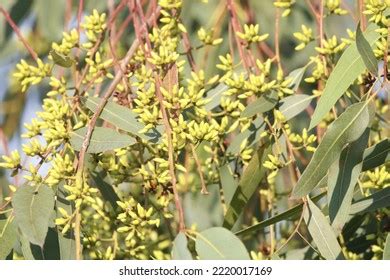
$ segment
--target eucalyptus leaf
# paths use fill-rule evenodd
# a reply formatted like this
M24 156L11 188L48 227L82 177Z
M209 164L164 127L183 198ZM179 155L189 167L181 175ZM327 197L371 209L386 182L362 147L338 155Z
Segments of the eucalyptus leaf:
M244 117L249 118L257 114L261 114L266 112L274 108L276 105L278 101L278 96L276 92L272 90L272 92L268 94L264 94L256 100L249 104L242 113L240 117Z
M220 105L222 96L222 94L228 90L228 86L222 83L221 83L216 86L216 87L209 90L206 95L206 98L211 100L206 104L205 105L205 109L210 112L212 110L216 107Z
M327 173L331 165L339 156L344 146L349 143L354 141L360 137L369 124L372 107L366 102L361 102L350 106L330 125L321 142L317 148L310 162L299 179L292 193L292 197L299 198L309 193Z
M290 120L303 111L309 106L312 101L316 96L312 95L311 96L303 94L295 94L297 95L292 95L285 98L280 101L281 105L279 109L279 111L283 114L286 119L286 120Z
M151 142L156 143L160 140L161 134L159 131L155 130L151 132L145 134L138 132L144 129L144 125L137 120L136 115L131 109L123 106L109 100L104 107L102 113L100 114L100 118L114 125L118 128L125 131L137 136L143 139ZM86 106L94 113L97 109L101 101L101 98L93 97L88 97L85 102Z
M13 219L9 219L5 220L0 220L0 260L4 260L9 254L12 250L17 239L16 230L15 224Z
M387 138L377 143L371 147L367 148L364 152L364 157L362 169L364 171L372 169L381 165L389 161L390 157L390 139Z
M187 239L184 233L180 232L176 237L173 242L171 255L173 260L191 260L193 259L191 254L189 250L188 249L188 244Z
M361 30L360 23L359 23L356 30L356 43L358 51L362 58L365 65L370 72L375 76L377 76L378 68L378 62L370 44L366 39L363 34Z
M262 166L271 150L272 146L270 142L266 142L260 146L257 152L252 158L243 173L238 186L229 205L227 205L227 211L224 220L223 226L229 229L233 227L244 208L256 190L265 175L266 169Z
M68 56L65 56L53 49L53 50L50 51L50 56L51 54L54 63L62 67L69 68L75 63L75 60Z
M242 142L246 139L247 139L247 147L249 147L259 141L261 133L263 132L266 124L261 116L258 116L246 130L236 135L228 147L226 151L226 153L230 153L234 154L239 153Z
M12 202L14 209L15 221L22 232L31 243L43 247L48 230L50 220L54 207L54 193L51 188L45 185L41 185L36 187L25 185L18 188L13 197Z
M243 235L255 232L260 230L264 228L282 221L288 220L295 216L302 211L304 203L300 203L295 206L281 213L271 217L265 220L253 225L239 231L235 232L236 235ZM314 197L311 200L315 202L325 196L326 192L324 192Z
M327 219L323 214L319 208L309 199L308 200L307 207L304 207L304 214L303 216L309 232L313 239L313 240L322 256L327 260L344 259L341 248L338 242L335 234L332 228Z
M295 92L298 90L300 84L306 70L309 65L309 64L306 65L300 68L298 68L290 72L286 79L292 79L290 85Z
M125 147L132 145L136 142L135 139L127 135L118 132L112 129L103 127L95 127L93 131L87 151L89 153L98 153ZM72 146L75 150L80 151L87 131L87 127L84 127L79 129L72 132L70 141Z
M250 260L249 255L244 245L238 237L228 230L224 228L220 227L215 227L203 231L199 233L197 233L196 238L195 245L198 255L201 260Z
M120 199L115 191L113 186L105 181L104 179L105 175L104 172L100 172L94 171L90 173L92 178L95 182L97 187L105 200L109 202L113 208L114 210L117 206L117 201L120 201Z
M58 231L58 239L60 255L61 260L76 260L76 244L73 229L71 228L64 234ZM57 197L56 204L57 216L58 218L62 217L62 216L58 209L61 207L70 215L73 213L73 207L71 202L65 199L68 195L62 184L60 184L57 191Z
M360 54L357 48L356 43L352 43L345 51L338 61L336 66L330 75L323 92L318 102L310 123L309 130L316 126L334 105L337 101L347 90L350 86L358 77L361 74L365 71L366 67ZM364 36L372 47L381 35L374 30L378 28L376 24L370 24L366 31L364 32Z
M383 256L383 260L390 260L390 235L388 232L384 247Z
M390 207L390 188L385 188L376 192L371 195L361 199L353 203L351 209L350 214L352 215L365 213L374 211L381 208L385 208Z
M225 204L230 205L232 199L235 192L237 188L238 183L237 182L233 175L233 171L231 170L230 165L229 163L228 163L220 167L219 171L222 188L223 191Z
M348 219L355 186L361 173L362 165L363 153L368 141L370 129L366 129L366 131L355 141L347 145L340 155L339 159L334 162L330 168L328 176L328 195L329 215L332 226L336 231L336 233L340 233L345 223Z

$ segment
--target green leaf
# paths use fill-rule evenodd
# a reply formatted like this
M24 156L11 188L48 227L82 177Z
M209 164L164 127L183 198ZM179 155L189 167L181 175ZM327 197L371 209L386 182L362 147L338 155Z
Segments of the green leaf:
M357 201L352 205L350 213L352 215L354 215L358 213L365 213L374 211L378 209L383 208L390 207L390 188L385 188L381 190L380 190L369 196L361 199Z
M58 238L60 254L60 260L76 260L76 244L73 229L71 229L63 235L61 232L58 232ZM63 208L69 214L73 213L73 209L72 205L70 201L66 200L66 196L68 195L66 191L63 187L63 185L60 185L57 192L56 208L57 210L57 217L62 217L61 213L58 210L59 207Z
M15 221L18 225L21 231L32 244L43 246L48 231L49 223L54 207L54 193L51 188L45 185L41 185L38 187L34 187L26 185L18 188L13 197L12 202L14 209Z
M17 234L13 219L8 218L10 219L4 220L0 220L0 260L4 260L9 254L12 250L17 239Z
M206 98L211 100L206 104L205 105L205 109L210 112L212 110L216 107L220 105L221 101L222 94L228 90L228 86L222 83L220 83L214 88L208 91L206 95Z
M191 254L187 246L188 246L187 239L184 233L180 232L176 237L173 242L172 250L171 254L173 260L191 260L193 259Z
M125 134L121 134L115 130L103 127L95 127L93 131L87 151L89 153L98 153L129 146L135 143L135 139ZM75 150L80 151L87 131L87 127L84 127L79 129L72 132L70 141L72 146Z
M267 170L263 166L263 164L271 150L272 146L270 142L265 142L267 143L262 144L247 166L243 173L238 186L235 192L231 201L230 205L227 205L227 211L224 220L223 226L229 229L233 227L244 208L253 194L256 190L264 176Z
M64 21L65 1L55 1L39 0L35 0L34 6L37 18L37 25L41 33L49 41L56 41L61 39L64 26Z
M287 121L291 119L303 111L309 106L311 102L316 96L314 95L311 96L303 94L298 94L296 95L292 95L285 98L280 101L281 105L279 109L279 111L283 114Z
M377 76L378 64L378 62L372 49L370 44L366 39L361 31L360 22L359 23L356 30L356 43L357 49L362 58L363 61L368 70L375 76Z
M361 102L350 106L336 119L328 129L312 158L299 180L292 193L293 198L299 198L309 193L327 173L329 168L332 164L339 156L343 148L346 144L356 140L360 137L368 125L370 118L370 113L366 102Z
M10 16L16 25L20 25L21 21L26 17L28 16L31 10L32 3L34 2L33 0L29 1L19 0L17 0L15 4L12 7L10 11ZM14 32L11 26L7 23L5 25L5 38L4 42L7 42L11 34ZM13 2L12 0L11 3Z
M387 237L385 243L383 255L383 260L390 260L390 234L387 234Z
M68 56L65 56L60 53L59 53L53 49L53 50L50 51L50 55L52 56L53 60L54 63L65 68L70 68L75 62L75 60Z
M364 171L372 169L381 165L389 161L390 157L389 153L390 151L390 139L385 139L377 143L371 147L367 148L364 152L364 157L362 170Z
M222 188L224 196L224 200L226 205L229 205L237 188L237 182L234 177L229 163L228 163L220 167L219 171Z
M250 260L249 255L244 245L239 238L234 235L233 233L226 229L221 227L213 227L197 234L195 244L198 255L201 260Z
M356 43L352 43L343 54L340 58L336 66L330 75L323 92L312 117L309 129L315 127L330 110L337 101L357 78L361 74L365 71L366 68L357 48ZM371 46L374 45L380 36L375 30L377 27L375 24L371 24L363 34Z
M310 234L319 251L324 258L330 260L340 259L344 259L342 254L342 250L338 242L335 234L333 230L328 221L319 208L309 199L308 200L307 207L304 207L304 219L307 226Z
M137 120L136 115L132 110L128 108L111 101L108 101L99 117L108 122L114 125L118 128L125 131L137 136L145 140L155 143L159 142L161 135L160 131L154 130L153 132L149 132L145 134L138 132L144 129L144 125ZM85 104L92 112L96 111L101 101L101 98L93 97L88 97L85 102Z
M296 92L298 89L304 74L309 64L306 65L300 68L298 68L290 72L286 79L287 79L291 78L292 80L290 84L291 87L292 85L292 89Z
M112 185L106 182L104 179L106 177L105 172L101 172L93 171L92 173L91 171L91 176L95 182L97 187L105 200L109 202L113 208L114 210L117 206L117 201L121 201L120 200L114 189Z
M253 102L248 105L242 113L240 117L244 117L249 118L257 114L261 114L266 112L274 108L276 105L278 101L278 97L277 92L273 91L269 94L265 94Z
M257 117L252 123L249 128L235 136L226 151L226 153L230 153L234 154L239 153L242 142L246 139L247 139L247 147L249 147L254 144L258 142L260 139L260 135L264 130L266 124L261 116Z
M361 173L363 153L366 146L367 146L370 130L366 128L366 131L355 141L347 145L341 153L339 158L330 168L328 176L328 195L329 215L332 226L338 233L341 231L345 223L348 219L353 197L355 186Z
M302 211L304 203L301 203L283 212L265 220L253 225L239 231L235 232L236 235L243 235L251 233L260 230L264 228L282 221L287 220L293 217ZM317 201L323 197L327 193L325 192L322 193L312 198L312 201L316 202Z

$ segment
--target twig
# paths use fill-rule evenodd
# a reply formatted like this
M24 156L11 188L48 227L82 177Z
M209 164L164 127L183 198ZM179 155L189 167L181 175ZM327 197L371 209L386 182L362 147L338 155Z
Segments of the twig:
M192 153L197 166L197 169L200 177L201 185L201 193L204 194L209 194L209 193L206 186L204 178L202 171L201 164L198 157L196 152L195 147L192 143L191 145Z

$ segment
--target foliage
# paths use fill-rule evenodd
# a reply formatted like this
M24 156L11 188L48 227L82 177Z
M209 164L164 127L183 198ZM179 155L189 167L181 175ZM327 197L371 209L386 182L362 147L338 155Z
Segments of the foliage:
M157 1L117 0L106 6L106 1L87 1L85 6L69 1L52 1L53 17L44 12L46 1L18 1L0 7L4 19L0 26L0 65L12 64L9 82L3 89L0 136L2 147L0 202L0 259L19 259L291 259L296 250L305 250L305 259L389 259L390 251L390 199L388 83L388 43L390 23L390 2L386 0L355 1L352 6L350 1L208 1L161 0ZM36 112L27 105L42 92L42 108ZM18 128L22 110L32 115L22 128ZM258 10L264 11L265 18L256 23ZM10 151L15 139L22 144L20 148ZM345 21L356 28L356 32L344 28Z

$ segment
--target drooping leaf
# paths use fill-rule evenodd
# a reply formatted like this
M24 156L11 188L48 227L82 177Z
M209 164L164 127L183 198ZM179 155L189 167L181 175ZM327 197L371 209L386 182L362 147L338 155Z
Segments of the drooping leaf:
M362 58L363 61L368 70L374 75L377 76L378 64L377 60L369 42L366 39L363 34L361 30L360 23L359 23L356 30L356 43L357 49Z
M106 200L110 203L114 210L117 206L117 201L121 201L113 188L113 186L105 181L104 178L105 177L104 172L100 172L95 171L91 172L91 176L95 182L97 187L101 193L105 200Z
M300 84L306 70L309 65L310 64L308 64L304 66L296 69L290 72L286 79L292 78L290 85L295 92L298 90Z
M33 1L29 1L17 0L10 10L10 16L16 25L19 25L24 18L29 15ZM5 27L5 38L4 42L7 42L10 36L13 32L13 31L12 27L8 24L6 24Z
M197 234L195 244L198 255L201 260L250 260L249 255L244 245L239 238L234 235L233 233L226 229L221 227L213 227Z
M327 173L329 168L339 155L346 144L354 141L359 138L367 127L369 123L372 108L365 102L361 102L350 106L336 119L328 129L313 156L310 162L303 173L292 192L292 196L296 198L302 197L310 192Z
M58 238L60 254L60 260L76 260L76 244L73 229L71 228L67 233L63 234L60 232L58 232ZM58 209L61 207L63 209L70 215L73 213L73 209L72 205L70 201L66 200L66 196L68 195L62 185L58 186L56 205L57 213L57 217L62 217L62 216Z
M263 166L263 164L271 150L272 146L270 142L267 142L262 144L256 153L252 158L244 171L238 186L235 192L231 201L230 205L227 205L227 211L224 220L223 226L229 229L233 227L244 208L253 194L256 190L259 185L265 174L266 170Z
M247 147L249 147L253 144L257 143L260 139L260 135L264 130L265 126L265 122L261 116L258 116L252 123L249 128L235 136L226 151L228 153L237 154L240 150L240 146L245 139L247 139Z
M385 188L381 190L376 192L369 196L361 199L352 204L350 215L354 215L358 213L365 213L374 211L378 209L383 208L390 207L390 188Z
M278 101L278 96L276 92L272 91L271 93L262 95L262 96L248 105L242 113L241 116L249 118L257 114L265 113L266 112L274 108L276 105Z
M230 204L234 194L237 188L237 182L234 177L231 169L229 164L226 164L221 167L220 167L219 171L222 188L224 196L225 204L228 205Z
M4 260L9 254L12 250L16 241L16 230L13 219L8 219L6 220L0 220L0 260Z
M279 109L279 111L283 114L287 121L291 119L303 111L309 106L311 102L316 96L313 95L311 96L303 94L295 94L297 95L292 95L285 98L280 101L281 105Z
M99 117L108 122L114 125L118 128L125 131L137 136L143 139L151 142L156 143L160 140L161 134L159 131L155 130L151 132L144 134L139 132L144 128L144 125L139 122L136 117L136 114L132 112L132 110L128 108L111 101L108 101ZM101 98L93 97L87 97L85 104L92 112L96 111L101 101Z
M387 234L387 237L385 243L383 254L383 260L390 260L390 234Z
M307 226L310 234L319 251L324 258L330 260L340 259L344 259L341 248L338 242L335 234L331 226L326 218L318 207L309 199L308 200L307 207L304 207L304 219Z
M135 139L127 135L118 132L112 129L107 128L103 127L95 127L93 131L87 151L89 153L98 153L129 146L135 143ZM88 129L85 127L79 129L72 132L70 141L73 148L78 151L81 149L87 130Z
M37 17L37 25L40 31L44 36L44 37L50 41L56 41L60 39L62 35L61 31L64 26L64 21L65 1L54 1L38 0L34 0L34 6Z
M371 147L367 148L364 152L364 157L362 169L364 171L372 169L381 165L389 161L390 157L390 139L385 139L380 142L377 143Z
M193 259L191 254L189 250L188 249L187 239L184 233L180 232L176 237L173 242L171 255L173 260L191 260Z
M258 223L248 227L239 231L235 232L236 235L243 235L258 231L264 228L277 223L283 221L290 219L302 211L304 203L299 203L299 204L281 213L267 219ZM324 192L312 198L312 201L316 202L320 199L325 196L326 192Z
M205 108L207 111L211 111L212 110L220 104L222 95L224 92L228 90L228 86L222 83L221 83L215 87L207 92L206 98L211 100L206 105L205 103Z
M366 131L355 141L347 145L341 153L339 159L334 162L330 168L328 176L328 195L329 215L332 226L337 232L341 232L342 229L349 216L350 208L352 204L352 200L355 186L358 180L362 166L362 161L364 149L367 145L370 130L366 128Z
M54 207L54 193L51 188L45 185L41 185L38 187L34 187L26 185L18 188L13 197L12 202L14 209L15 221L22 232L31 243L42 247L44 243L48 231L49 223Z
M363 73L366 68L362 58L357 49L356 43L352 43L345 51L339 60L336 66L332 72L327 82L323 92L318 102L310 123L309 130L316 126L329 111L337 101L346 91L359 75ZM380 36L375 30L377 27L375 24L371 24L363 34L371 46L374 45Z

